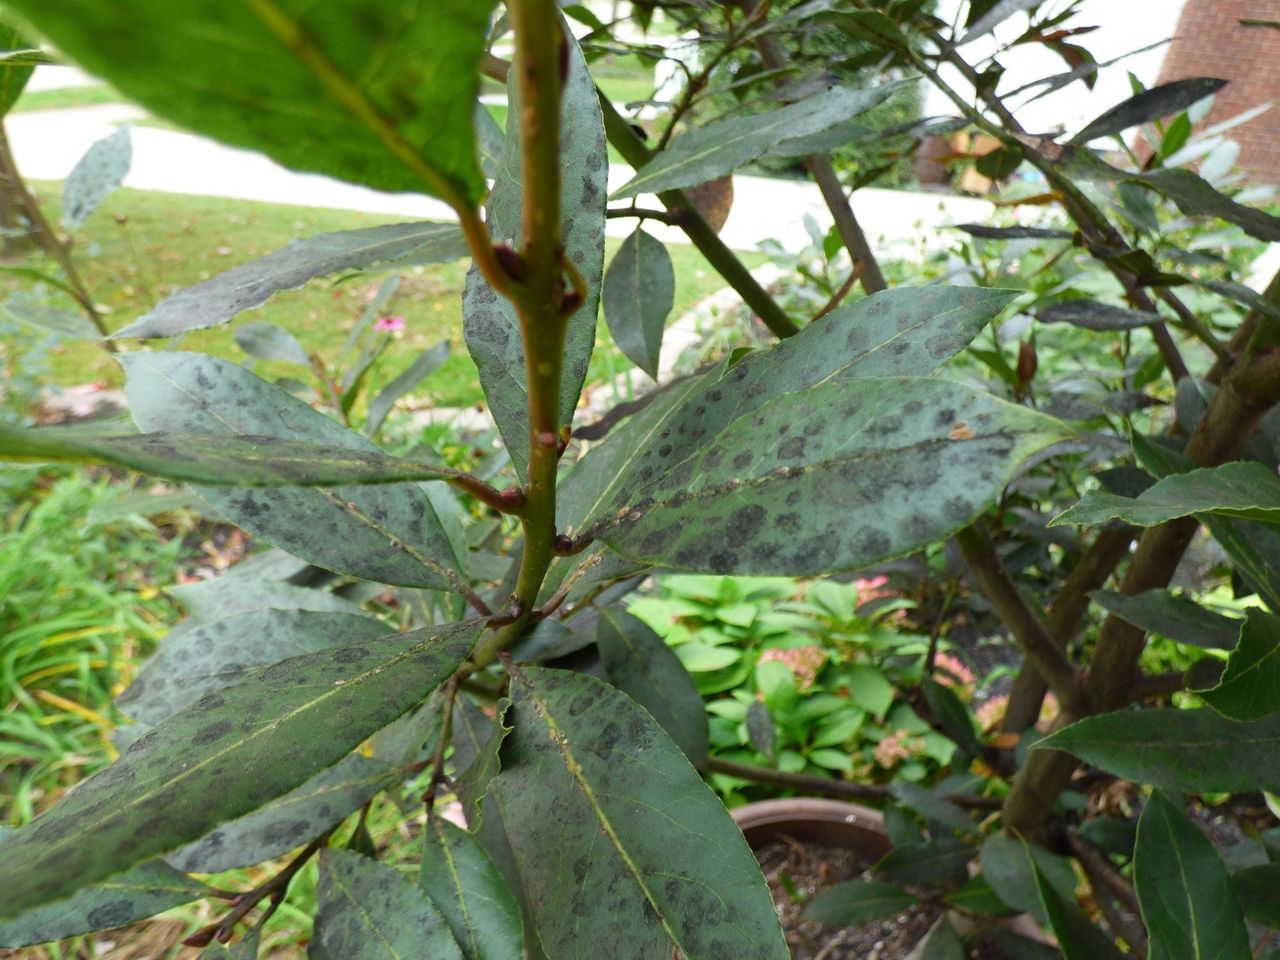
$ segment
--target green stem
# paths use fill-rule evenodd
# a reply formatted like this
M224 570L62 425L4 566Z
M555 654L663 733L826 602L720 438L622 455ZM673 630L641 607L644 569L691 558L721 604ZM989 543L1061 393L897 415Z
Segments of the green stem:
M799 332L799 328L755 279L745 266L709 225L682 190L669 190L658 193L659 198L694 245L721 276L742 298L744 302L777 337L784 338ZM599 97L603 113L606 133L609 141L635 169L639 169L654 156L625 118L620 115L606 96L600 92Z
M526 364L529 428L529 464L521 511L524 545L512 602L512 621L482 641L471 660L477 669L493 661L531 621L539 591L553 557L556 538L556 478L560 449L560 394L565 336L572 309L567 307L561 220L560 113L564 37L555 0L511 0L507 7L515 39L523 186L522 239L523 278L509 283L519 319Z

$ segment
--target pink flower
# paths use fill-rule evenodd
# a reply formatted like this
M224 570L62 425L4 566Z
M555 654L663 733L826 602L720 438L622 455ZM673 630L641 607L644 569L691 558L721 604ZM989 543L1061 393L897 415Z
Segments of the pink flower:
M389 332L397 332L405 329L406 322L404 317L400 316L386 316L378 318L374 323L372 328L376 331Z
M857 597L859 605L872 600L894 595L893 591L884 589L888 582L888 576L880 575L869 578L860 578L853 581L858 592Z
M958 692L969 693L975 681L973 674L959 659L946 652L938 654L935 660L935 666L938 671L937 681L942 685L951 687Z

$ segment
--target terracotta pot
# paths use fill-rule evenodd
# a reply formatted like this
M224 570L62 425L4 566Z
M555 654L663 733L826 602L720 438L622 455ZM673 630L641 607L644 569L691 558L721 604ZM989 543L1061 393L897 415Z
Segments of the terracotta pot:
M731 813L753 851L783 836L824 846L854 850L870 863L880 860L892 847L881 812L855 803L823 798L783 798L752 803L733 809ZM997 926L1039 943L1048 944L1044 934L1028 915L997 919ZM965 924L955 917L957 932L964 932Z
M752 803L732 810L731 814L742 830L750 846L756 849L784 835L819 845L856 850L870 863L881 859L891 848L881 812L850 802L818 798L783 798Z

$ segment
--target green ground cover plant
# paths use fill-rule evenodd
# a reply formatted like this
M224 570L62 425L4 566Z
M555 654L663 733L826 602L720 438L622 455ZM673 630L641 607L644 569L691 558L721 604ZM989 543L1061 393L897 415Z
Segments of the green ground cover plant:
M1245 958L1273 949L1278 870L1273 820L1258 814L1228 856L1193 821L1196 799L1266 804L1276 791L1280 593L1275 574L1279 281L1252 291L1229 255L1178 246L1170 218L1230 223L1262 242L1280 240L1280 221L1234 188L1176 163L1191 109L1222 84L1208 77L1136 92L1069 138L1034 137L1020 126L991 71L966 60L966 44L1006 21L1027 25L1020 39L1059 53L1075 5L971 1L960 24L941 23L918 0L697 7L704 65L739 54L759 63L743 90L773 107L753 115L704 116L680 131L689 103L643 137L594 86L588 58L652 18L647 3L575 43L550 0L420 5L361 0L337 8L262 0L244 4L11 0L53 45L162 117L305 170L444 199L457 223L383 225L300 243L163 298L115 333L133 425L0 430L6 460L109 463L192 484L207 508L277 548L176 594L189 613L121 696L120 756L31 823L0 837L0 940L19 946L120 926L189 900L207 900L213 916L186 940L210 959L249 955L296 874L315 864L314 956L787 958L789 950L756 860L703 773L796 788L810 763L886 810L894 847L866 879L840 883L806 905L815 921L852 926L923 901L944 911L920 951L947 958L997 947L1016 956ZM493 474L468 455L386 447L247 366L162 342L229 323L274 284L344 271L466 258L461 330L508 460ZM870 86L813 39L834 30L952 98L959 120L1000 140L1003 165L1030 164L1066 217L1061 223L964 226L984 242L1051 241L1053 254L1027 252L1031 281L1008 289L970 264L943 283L896 283L874 259L829 156L898 85ZM650 364L673 300L669 251L638 234L610 260L603 238L608 215L675 224L777 341L732 353L574 431L600 314L637 364ZM853 269L817 312L774 299L723 244L685 192L771 153L799 156L827 201ZM956 592L950 571L961 570L983 623L1012 637L1022 654L1001 717L978 721L942 637ZM806 578L804 598L763 612L729 580L684 585L697 634L666 639L626 609L627 595L654 569L704 575ZM924 584L907 612L933 627L924 637L882 636L838 580L891 561ZM412 780L423 845L397 869L350 822L375 795ZM793 633L840 637L827 661L840 705L806 695L774 639L779 614ZM1072 365L1069 340L1041 374L1038 333L1065 325L1107 363ZM740 732L707 723L706 694L724 715L775 768L710 756ZM509 85L510 109L501 141L476 103L481 73ZM849 707L905 724L904 704L919 725L877 740L869 764ZM1212 652L1149 674L1149 633ZM1150 163L1088 147L1138 126L1158 149ZM996 919L1026 912L1055 946L1010 933ZM606 140L636 171L609 196ZM248 886L210 878L265 862L281 864ZM444 821L437 800L457 796L469 829ZM977 103L945 81L946 63L975 85ZM1224 611L1198 602L1226 586L1239 604ZM919 764L904 741L916 736L940 747ZM882 661L864 655L862 639L890 647Z

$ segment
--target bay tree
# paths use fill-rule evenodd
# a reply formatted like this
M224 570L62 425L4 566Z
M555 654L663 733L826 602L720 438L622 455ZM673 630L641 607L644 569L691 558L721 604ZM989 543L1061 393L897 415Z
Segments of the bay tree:
M920 0L634 5L616 22L548 0L352 0L336 5L289 0L9 0L22 25L159 117L301 171L445 201L457 218L314 236L165 298L117 333L132 426L0 430L3 460L110 464L189 484L218 514L276 549L187 594L189 613L122 696L121 756L31 823L0 835L0 946L21 946L128 924L194 898L211 898L217 918L190 939L210 957L255 956L260 926L311 860L318 872L314 957L787 958L790 954L758 863L704 775L717 771L698 690L679 659L622 601L651 570L826 577L950 549L1023 655L998 737L986 739L936 669L936 642L903 700L958 749L942 784L866 784L867 791L920 829L877 865L878 879L842 884L813 901L813 917L833 926L865 922L927 900L966 917L965 942L945 917L928 938L938 956L977 946L998 913L1029 912L1070 960L1151 949L1151 956L1248 956L1250 921L1276 915L1265 875L1234 876L1192 822L1178 793L1280 791L1275 752L1280 640L1275 426L1267 417L1280 399L1280 280L1258 294L1161 242L1161 216L1221 218L1260 240L1280 239L1280 221L1186 169L1113 167L1085 144L1177 116L1222 86L1210 77L1139 92L1061 142L1028 134L1004 101L996 67L979 73L964 45L1015 19L1035 43L1076 65L1037 84L1062 87L1100 68L1064 40L1075 5L970 1L959 24L941 21ZM394 401L442 361L426 354L374 402L363 430L340 402L337 419L248 368L164 342L189 330L215 328L315 277L470 259L458 323L508 460L501 475L463 470L377 440ZM1050 263L1088 264L1091 297L1043 284L887 282L831 156L868 132L863 116L917 80L937 86L967 124L996 139L1000 164L1034 168L1067 221L1054 227L964 225L970 244L1051 245ZM763 158L794 160L822 192L848 273L820 311L799 312L768 292L716 234L693 190ZM573 433L602 311L618 347L654 375L674 286L670 254L644 221L678 227L777 341L728 354ZM596 86L595 61L635 42L658 10L699 37L699 57L660 130L638 130ZM995 328L1016 309L1030 322L1114 347L1123 363L1097 410L1055 409L1030 338L1010 362ZM426 818L414 874L386 863L345 824L381 792L424 783ZM1228 556L1241 594L1260 598L1244 619L1210 610L1166 588L1202 523ZM1153 787L1133 834L1091 825L1070 800L1079 763ZM1149 631L1214 651L1221 671L1153 675L1140 669ZM252 890L218 891L197 876L271 860L278 866ZM507 89L506 130L479 106L482 77ZM294 341L261 329L243 336L259 352L307 357ZM623 216L637 224L606 269L605 221ZM1143 389L1167 392L1176 420L1141 419ZM393 624L351 598L391 595L405 615ZM1077 901L1075 862L1096 896L1102 926ZM1061 709L1047 740L1033 727L1049 692ZM610 197L610 147L635 169ZM445 793L461 801L467 830L439 816ZM1216 313L1183 295L1194 283L1215 296ZM896 79L868 86L869 64ZM958 72L978 100L947 82Z

